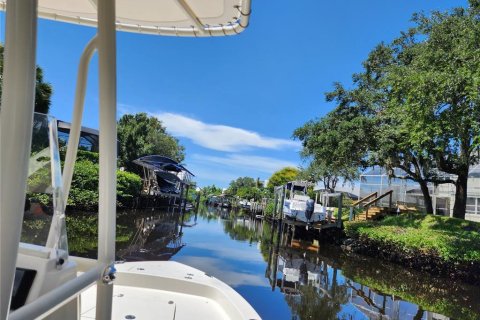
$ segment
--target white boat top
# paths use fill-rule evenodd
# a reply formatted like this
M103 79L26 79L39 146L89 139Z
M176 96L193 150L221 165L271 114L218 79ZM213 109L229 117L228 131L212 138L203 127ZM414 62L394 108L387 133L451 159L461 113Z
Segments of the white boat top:
M158 1L150 0L116 0L116 30L139 33L176 36L215 36L234 35L239 33L247 27L250 13L250 0L162 0ZM38 16L42 18L70 23L96 27L98 23L97 12L98 0L38 0ZM0 4L5 8L7 0L1 0Z

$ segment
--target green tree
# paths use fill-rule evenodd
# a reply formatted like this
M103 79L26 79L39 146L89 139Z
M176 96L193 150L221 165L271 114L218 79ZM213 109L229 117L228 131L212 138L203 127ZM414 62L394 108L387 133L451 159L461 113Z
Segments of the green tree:
M254 178L248 177L240 177L235 180L231 181L227 190L227 192L231 195L236 195L238 190L245 187L248 188L252 188L257 186L257 182Z
M393 84L387 83L391 67L405 59L409 59L406 55L394 56L395 46L402 37L389 45L381 44L370 53L368 59L363 63L364 71L353 76L354 88L347 91L342 85L337 83L334 90L327 94L327 100L336 102L338 106L329 116L333 116L340 127L352 128L347 130L342 130L336 135L342 138L328 145L340 154L343 160L340 164L345 164L345 158L353 170L356 165L362 167L377 165L385 167L391 178L407 179L415 181L419 184L422 191L427 212L433 212L432 202L428 187L428 182L441 183L449 183L453 181L439 176L432 158L423 152L414 148L410 139L407 138L411 130L398 116L398 112L394 112L389 106L392 99L391 94ZM332 172L339 168L338 163L327 158L324 148L318 157L323 160L327 159L327 164L323 166ZM403 173L399 175L395 174L394 168L400 169ZM335 148L335 145L348 146L348 148ZM318 147L327 145L323 143L318 145ZM352 150L349 156L347 150Z
M214 184L210 186L206 186L201 189L201 191L202 195L206 196L206 197L210 195L218 195L222 194L222 188L218 187L217 188Z
M359 163L378 164L390 169L399 168L405 173L401 178L414 180L419 183L424 196L427 212L433 211L427 183L456 183L454 217L465 218L468 174L470 165L477 162L480 142L480 94L478 89L480 82L480 63L479 58L480 19L478 1L471 1L469 8L456 8L448 12L433 12L430 17L423 14L414 15L415 26L389 44L381 44L374 49L364 63L362 72L353 75L353 89L347 90L339 84L327 96L327 100L337 102L337 107L332 120L349 125L356 122L364 141L355 139L355 132L343 131L337 147L334 152L343 156L343 146L340 142L359 141L359 149L352 149L351 157ZM298 138L302 140L308 155L321 160L330 144L324 140L316 141L326 135L319 130L313 134L307 130L296 132ZM458 176L454 179L446 177L443 173ZM344 116L352 113L357 115L351 119ZM367 130L369 126L374 130Z
M35 112L43 113L48 114L51 103L51 97L53 90L51 84L44 82L43 75L43 70L37 66L36 71L36 83L35 100L35 104L34 108ZM3 57L4 49L3 45L0 45L0 74L4 75L3 74ZM2 92L2 86L0 82L0 97Z
M179 144L178 140L166 132L166 128L162 124L157 118L148 116L146 113L140 113L133 115L129 114L122 116L118 122L117 132L119 143L119 164L127 169L127 171L137 172L138 168L132 161L140 157L148 155L160 155L169 157L179 162L183 161L185 157L185 148Z
M423 14L416 14L413 19L417 26L392 44L394 61L388 70L385 86L391 89L388 103L389 113L396 115L404 127L405 137L411 144L414 151L433 160L439 170L458 177L454 181L456 188L453 216L459 218L465 218L469 166L479 161L480 131L480 62L478 58L480 54L480 15L478 1L471 1L469 8L456 8L448 12L433 12L430 17Z
M296 180L298 176L300 171L296 168L292 167L286 167L282 169L272 174L272 175L269 179L267 186L268 189L273 190L275 186L280 186L285 184L290 181Z
M327 95L327 99L331 100L337 97L339 106L334 110L321 119L310 121L294 131L293 136L301 141L303 148L301 154L304 159L309 162L307 167L302 170L301 175L302 179L314 182L322 181L325 189L334 190L338 181L342 178L346 181L353 181L359 178L359 168L366 165L365 156L369 147L373 129L371 117L366 116L364 108L352 107L350 94L337 83L335 93Z
M241 198L244 199L253 199L256 201L260 200L262 198L263 194L261 189L256 187L245 187L247 186L238 188L236 195Z

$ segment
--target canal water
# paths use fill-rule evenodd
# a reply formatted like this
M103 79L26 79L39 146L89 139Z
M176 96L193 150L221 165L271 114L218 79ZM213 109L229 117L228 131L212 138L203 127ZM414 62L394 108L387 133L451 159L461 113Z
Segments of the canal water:
M128 261L147 260L173 260L190 265L218 278L231 286L245 298L257 311L263 319L444 319L480 319L480 288L443 278L439 278L378 260L355 255L347 255L338 248L303 242L292 238L292 230L281 230L276 226L264 221L254 219L243 213L211 207L202 207L198 210L183 214L176 208L124 212L119 215L117 229L117 258ZM94 256L95 249L76 244L75 241L85 241L79 234L71 244L75 255Z

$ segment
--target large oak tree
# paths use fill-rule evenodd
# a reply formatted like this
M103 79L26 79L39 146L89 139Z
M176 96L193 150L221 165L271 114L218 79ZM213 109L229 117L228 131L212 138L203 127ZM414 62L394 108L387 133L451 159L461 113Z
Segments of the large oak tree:
M293 134L303 142L303 155L325 164L335 175L341 169L359 167L363 164L372 165L381 165L389 169L398 168L404 172L401 178L410 179L419 183L423 193L427 212L434 212L427 183L454 183L456 187L455 204L452 212L455 217L464 218L466 206L468 173L470 165L477 162L480 139L480 30L479 1L470 1L469 8L457 8L447 12L433 12L431 16L420 14L414 15L415 26L389 44L381 44L374 49L364 63L362 72L354 75L352 89L347 89L336 83L334 90L327 94L327 100L336 102L337 108L324 118L306 124ZM329 160L329 152L341 156Z

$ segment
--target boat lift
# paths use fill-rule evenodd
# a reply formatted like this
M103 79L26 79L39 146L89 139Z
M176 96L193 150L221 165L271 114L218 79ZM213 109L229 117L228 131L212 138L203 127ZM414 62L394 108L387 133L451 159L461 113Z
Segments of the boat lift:
M324 204L330 203L332 199L337 199L338 207L336 218L333 215L333 210L326 210L326 220L321 222L309 223L301 221L293 221L285 218L285 214L283 212L283 208L287 194L289 191L287 183L285 185L274 187L274 202L273 219L289 225L312 228L319 231L324 229L333 228L342 228L342 221L341 217L343 208L343 194L338 192L336 193L321 193L320 198ZM316 196L315 203L317 203L318 197L318 193ZM304 182L306 188L308 183Z

